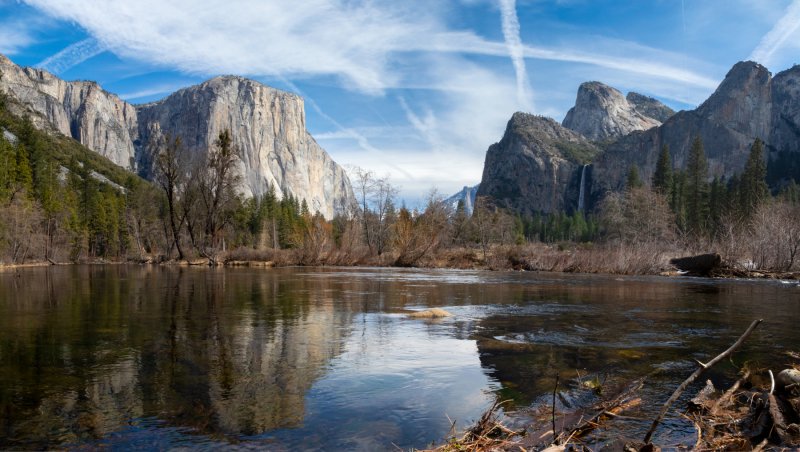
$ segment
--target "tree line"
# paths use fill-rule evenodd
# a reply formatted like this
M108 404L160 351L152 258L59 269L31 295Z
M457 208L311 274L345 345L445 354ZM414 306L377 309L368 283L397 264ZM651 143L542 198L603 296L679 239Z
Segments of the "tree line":
M240 154L229 131L221 132L207 153L187 149L179 136L160 135L146 147L152 163L152 184L114 165L70 139L38 130L30 118L20 118L7 111L7 98L0 96L0 158L0 259L7 264L46 259L54 262L98 260L202 260L213 263L235 260L283 260L287 263L346 265L366 264L407 266L428 265L458 266L454 258L483 264L495 256L497 247L520 248L532 243L587 244L597 246L656 244L662 248L729 248L733 254L737 244L753 244L750 258L772 267L793 268L800 245L800 232L796 232L798 190L793 181L775 197L768 191L763 142L755 140L743 172L728 179L709 178L709 167L700 138L693 141L686 168L673 168L668 147L662 149L652 180L642 181L637 167L630 168L623 192L609 194L593 212L560 212L523 217L495 206L490 198L477 198L472 215L467 215L462 202L454 210L433 190L419 209L408 209L398 198L398 189L386 178L356 167L351 173L356 202L330 220L309 209L307 202L272 185L261 195L246 198L235 190L241 182L236 166Z

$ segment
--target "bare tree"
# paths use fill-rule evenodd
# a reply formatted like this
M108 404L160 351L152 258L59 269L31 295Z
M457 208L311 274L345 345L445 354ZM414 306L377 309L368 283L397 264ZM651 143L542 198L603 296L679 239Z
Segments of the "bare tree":
M789 271L796 265L800 251L800 206L790 204L785 202L775 201L776 202L762 204L757 210L752 220L751 236L742 240L748 242L752 261L757 268L770 270Z
M178 251L179 259L184 259L184 253L180 241L180 231L186 216L182 217L181 221L178 220L178 209L177 205L185 187L186 171L186 159L185 150L180 137L172 138L168 135L159 135L151 144L152 152L155 156L155 179L164 192L167 198L168 212L170 228L172 234L173 244Z
M220 247L221 233L231 220L236 201L235 189L241 178L235 174L234 166L238 157L238 150L234 147L232 137L229 130L220 132L213 148L209 150L204 169L204 176L198 179L199 196L202 209L205 235L204 248L200 251L213 262L212 253Z
M613 193L608 195L601 206L601 217L608 239L629 243L650 243L654 242L667 243L676 239L674 216L670 210L665 197L645 187L631 189L623 193Z

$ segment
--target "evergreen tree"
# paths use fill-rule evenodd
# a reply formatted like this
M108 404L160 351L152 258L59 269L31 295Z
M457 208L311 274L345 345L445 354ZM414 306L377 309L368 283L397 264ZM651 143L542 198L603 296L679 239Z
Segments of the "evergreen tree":
M664 194L669 194L672 186L673 173L668 145L665 144L662 148L652 180L652 187L657 193Z
M717 235L720 231L722 226L722 218L726 208L726 188L724 182L717 177L714 177L710 187L709 204L709 210L710 226L712 237Z
M767 198L769 193L766 181L766 173L767 171L763 153L763 145L760 139L756 139L751 148L750 154L740 181L739 202L740 212L745 219L750 218L757 209L760 204Z
M629 190L642 187L643 183L639 175L638 167L636 165L632 165L629 169L626 179L626 189Z
M709 185L707 181L708 173L708 162L704 153L702 141L700 137L696 137L693 142L690 152L687 168L686 201L686 218L688 231L697 236L705 232L708 214L708 199Z

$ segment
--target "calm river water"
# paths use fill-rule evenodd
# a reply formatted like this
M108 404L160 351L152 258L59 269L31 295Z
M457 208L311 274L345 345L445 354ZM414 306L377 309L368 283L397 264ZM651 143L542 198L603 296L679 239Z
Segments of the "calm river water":
M779 368L786 360L783 351L800 349L800 287L795 283L456 271L304 268L264 269L202 269L159 266L69 266L0 273L0 448L216 448L220 447L280 450L385 450L426 446L444 440L454 420L459 430L478 418L496 397L512 400L507 409L510 422L522 422L527 408L547 401L558 371L565 392L558 405L563 409L579 403L581 380L624 381L649 375L642 393L645 404L630 415L648 420L621 419L613 433L597 431L591 440L597 443L621 433L642 437L656 408L694 368L692 359L708 360L731 344L756 317L765 321L733 360L738 366L748 359ZM693 443L693 427L672 415L655 438L663 444ZM441 306L454 316L435 321L408 319L403 312ZM722 384L735 378L734 366L726 362L709 375Z

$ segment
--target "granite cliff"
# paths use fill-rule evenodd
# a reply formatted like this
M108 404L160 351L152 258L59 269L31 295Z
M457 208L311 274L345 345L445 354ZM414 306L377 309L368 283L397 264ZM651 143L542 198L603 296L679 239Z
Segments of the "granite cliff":
M772 76L766 68L754 62L740 62L733 66L715 92L696 109L676 113L654 99L631 92L625 99L619 91L597 82L584 83L579 90L576 105L565 117L563 128L550 119L515 112L501 141L488 148L479 196L490 196L500 204L521 213L568 211L590 209L609 192L623 189L626 175L631 166L637 166L642 180L649 181L654 172L659 152L665 144L669 147L673 166L678 169L685 168L692 141L696 135L702 139L709 164L709 177L729 177L742 172L754 140L761 137L767 149L769 181L774 190L791 178L800 181L800 65ZM579 159L569 149L582 149Z
M445 204L451 208L454 213L457 209L459 204L463 202L464 211L467 216L471 216L474 210L476 200L476 196L479 186L478 184L474 186L464 186L462 190L444 200Z
M551 212L570 209L577 205L580 199L580 179L586 173L583 169L595 156L601 150L585 137L562 126L549 118L517 112L511 118L501 141L490 146L487 152L482 179L476 196L489 196L498 205L525 215L531 215L538 212Z
M764 141L769 159L773 160L780 155L789 155L788 160L795 161L800 157L800 66L795 66L774 76L764 67L754 62L740 62L733 66L715 92L696 109L677 113L659 127L625 136L608 146L592 165L595 176L591 189L594 198L599 198L606 190L616 190L622 187L626 172L631 165L637 165L643 179L648 180L652 177L660 149L665 145L669 146L674 168L685 168L693 138L698 135L702 140L709 163L709 176L729 177L742 172L754 140L759 137ZM781 181L772 180L773 188Z
M232 76L218 77L201 84L181 90L158 102L134 106L103 90L94 82L67 82L39 69L21 68L0 54L0 89L16 100L30 114L37 127L51 129L73 138L119 165L146 177L152 177L152 156L148 152L148 144L154 134L167 133L180 137L190 150L197 153L206 152L220 131L229 128L240 153L238 168L242 181L239 191L247 196L264 194L271 183L280 196L291 195L306 200L312 211L318 210L328 218L346 211L354 202L353 192L345 172L316 142L306 129L303 99L296 95L271 88L254 81Z
M656 100L634 93L627 98L619 91L614 88L599 82L584 82L578 89L575 106L570 109L563 120L562 125L567 128L583 135L591 140L601 142L615 139L634 131L650 129L661 124L662 120L648 115L654 115L662 117L668 117L671 110Z

